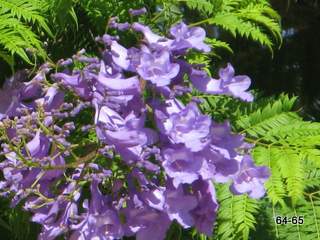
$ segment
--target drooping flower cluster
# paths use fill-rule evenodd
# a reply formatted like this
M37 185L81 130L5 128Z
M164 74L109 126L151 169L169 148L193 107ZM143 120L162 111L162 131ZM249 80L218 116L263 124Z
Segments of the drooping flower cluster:
M49 240L63 234L69 239L93 239L97 240L120 239L124 236L136 236L137 240L163 239L172 221L176 221L184 228L194 227L201 233L211 235L218 207L213 182L223 183L232 182L230 189L235 194L247 193L250 197L259 198L264 195L264 183L270 174L266 167L256 167L249 155L241 155L241 149L249 150L243 136L232 133L228 122L218 123L200 112L197 101L193 100L186 103L184 96L191 92L193 87L204 93L230 95L249 102L254 97L247 91L251 80L246 76L236 76L231 65L219 71L219 79L212 78L198 65L189 64L186 57L191 49L198 51L209 52L210 48L204 41L206 32L200 27L189 27L182 22L170 28L170 37L161 36L153 32L150 28L139 23L118 23L115 18L110 20L110 27L121 30L130 29L143 36L140 45L127 48L119 44L119 37L105 34L97 40L106 46L101 58L86 57L82 50L70 59L59 61L55 67L58 71L54 72L48 64L43 66L31 81L27 81L26 75L23 71L10 78L0 91L1 147L4 158L0 165L3 175L0 187L3 196L13 196L12 203L13 207L23 200L25 209L33 213L32 221L43 225L39 239ZM91 119L86 125L78 120L89 109ZM143 13L142 11L130 10L133 16ZM79 62L84 66L80 69L75 67L74 62ZM75 141L76 132L82 136ZM48 73L52 73L48 81ZM89 135L97 136L90 139Z

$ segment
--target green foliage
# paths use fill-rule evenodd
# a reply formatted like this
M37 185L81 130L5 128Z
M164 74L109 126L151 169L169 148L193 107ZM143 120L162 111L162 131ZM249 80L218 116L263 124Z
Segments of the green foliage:
M190 64L197 64L201 63L203 66L203 68L210 76L211 74L210 70L211 66L211 60L208 55L200 54L197 52L193 51L188 55L188 59L187 59Z
M291 207L285 206L286 207L272 206L270 203L266 202L262 205L265 207L265 211L266 215L263 221L265 221L268 227L268 231L271 239L288 240L320 240L320 233L319 229L320 225L320 207L319 194L316 192L313 193L307 194L305 200L299 202L295 207ZM299 217L299 216L303 218L303 224L293 224L289 223L285 224L276 224L275 219L277 216L281 216L282 218L287 217L287 219L292 219L292 217Z
M254 144L252 151L255 162L259 165L267 165L271 171L271 176L266 183L267 195L263 202L259 201L259 204L251 214L253 218L249 222L245 222L243 215L235 216L232 212L234 199L240 199L244 202L245 196L232 196L227 188L217 187L220 206L215 234L217 239L263 239L267 240L280 239L320 239L319 232L320 203L318 194L320 189L320 152L319 148L320 136L320 123L304 121L295 110L296 97L290 98L286 95L281 95L278 99L270 98L263 98L252 103L242 103L229 97L200 95L205 100L201 107L206 113L211 113L214 119L221 121L231 117L231 121L235 132L244 134L247 142ZM301 225L290 224L286 225L276 225L274 220L277 215L282 216L304 216L305 223ZM240 227L234 224L236 222L248 227Z
M19 205L13 208L9 206L8 199L0 198L0 227L1 239L20 240L25 240L36 239L38 230L39 230L39 226L31 222L30 221L30 214L22 210L22 207Z
M101 0L50 0L46 1L40 0L0 0L0 32L2 37L0 41L0 58L13 66L14 62L13 56L16 55L30 64L32 60L27 52L31 52L33 56L40 56L45 59L47 53L52 60L66 57L81 48L85 48L90 52L97 52L98 48L94 40L95 36L103 34L107 27L107 23L110 17L116 16L122 21L133 21L138 19L143 22L154 27L163 33L167 33L169 27L182 19L192 23L189 25L211 24L228 31L236 37L241 36L252 39L270 48L281 39L278 15L270 6L267 0L263 1L250 0L161 0L147 1L143 0L133 1L123 0L119 1L113 0L109 1ZM214 34L209 31L207 42L214 48L211 56L220 57L216 50L223 49L232 53L231 48L227 42L215 38ZM148 14L137 18L131 18L128 13L129 8L139 8L145 6L148 10ZM48 45L46 54L42 44L45 40Z
M246 196L232 196L227 186L217 185L217 197L220 205L214 235L210 239L226 240L247 239L262 239L261 232L266 232L263 239L320 239L319 227L320 207L319 195L320 177L320 123L304 121L293 109L296 99L283 95L277 99L265 98L249 104L225 96L207 96L194 93L205 100L201 107L204 112L211 114L215 121L231 120L234 131L244 134L248 142L255 144L252 153L257 164L270 166L272 174L266 184L267 196L263 202L250 199ZM30 49L34 56L47 57L41 41L49 41L49 56L56 58L67 56L83 47L95 49L94 36L104 33L108 19L113 16L117 16L124 21L132 21L127 12L129 8L147 7L149 14L138 18L143 22L150 25L163 33L167 33L168 27L183 18L193 26L209 24L212 30L212 25L231 33L235 37L239 36L253 40L272 50L276 44L281 44L280 25L280 17L271 7L268 0L157 0L153 1L79 0L0 0L0 57L13 67L15 54L28 63L32 61L26 49ZM0 227L9 233L10 239L30 239L30 227L26 224L28 216L21 212L10 211L0 217ZM233 52L228 42L215 38L214 33L208 31L207 43L213 47L213 53L210 57L193 51L187 60L192 64L204 64L207 71L211 74L212 64L212 56L218 56L218 49ZM173 225L169 233L168 239L209 239L191 230L183 231L178 225ZM285 216L304 215L305 225L276 225L273 218L278 215ZM74 143L82 139L88 143L97 141L93 130L88 133L76 132L72 136ZM79 122L83 123L92 112L88 111Z
M96 33L103 34L106 28L107 23L110 18L116 16L122 21L129 20L129 16L128 11L130 8L135 9L144 6L144 2L142 0L136 1L130 1L122 0L118 1L114 0L107 1L103 0L49 0L45 2L46 10L50 13L51 17L51 22L58 27L56 31L58 35L59 34L66 30L77 31L79 30L79 24L84 22L81 22L81 18L85 18L89 21L85 25L87 29L85 30L90 30Z
M233 53L233 51L228 43L214 38L210 38L206 39L206 42L211 45L213 51L215 51L216 48L221 48L226 50L232 53Z
M60 34L64 31L68 31L73 30L73 28L77 29L78 27L78 18L75 11L74 7L76 3L76 1L70 0L47 0L49 1L44 1L44 10L50 17L50 22L52 26L55 26L55 34L56 36Z
M131 8L138 8L145 5L144 1L128 1L124 0L120 1L88 0L49 0L45 1L41 0L0 0L0 58L5 61L13 67L14 63L14 55L18 56L24 61L32 65L32 60L29 53L33 56L39 56L43 59L47 59L47 55L54 60L61 58L68 57L81 48L86 48L92 52L97 48L95 41L95 36L103 34L106 29L108 19L114 16L119 17L121 21L126 21L131 20L127 11ZM48 45L47 54L41 42L46 41Z
M272 174L266 185L269 199L274 206L278 203L284 208L288 208L288 204L292 206L291 211L298 208L300 212L304 210L298 203L304 200L306 191L311 187L319 188L319 152L318 148L320 128L320 124L303 121L296 113L289 112L291 103L286 101L281 104L277 102L272 105L270 105L257 113L245 117L238 122L247 134L247 140L249 140L257 145L253 151L253 155L257 163L267 165L270 167ZM279 239L317 239L312 237L305 238L311 234L304 235L300 233L301 229L306 229L305 224L299 228L295 226L291 228L291 231L283 228L283 235L278 235ZM305 209L311 209L310 202L305 202ZM318 231L311 231L312 235ZM311 215L304 214L306 217Z
M42 6L38 0L0 0L0 58L6 61L9 65L13 66L14 62L13 56L17 55L27 62L31 64L31 60L27 53L27 50L35 56L39 56L45 58L46 54L43 48L41 41L39 40L39 36L41 33L45 33L52 37L52 34L42 13Z
M215 9L214 8L214 3L213 5L212 1L204 0L186 0L185 3L189 8L195 10L209 14L213 13Z
M115 16L119 18L119 21L134 21L130 17L128 11L131 8L139 8L145 5L144 0L135 1L119 0L121 1L109 0L111 1L99 0L49 0L45 2L44 12L49 16L49 22L52 29L54 29L54 40L48 42L48 47L49 55L52 60L56 61L62 58L66 58L71 56L80 49L86 49L89 54L99 54L99 45L95 42L95 37L102 35L108 30L107 25L110 18ZM140 18L141 22L145 22L144 19ZM128 39L127 35L124 39ZM144 18L147 19L148 15Z
M280 16L272 8L267 0L262 0L258 1L252 0L218 0L220 1L208 0L195 1L194 0L178 1L179 2L185 2L186 6L197 11L207 18L191 24L192 26L207 23L217 26L231 33L234 37L239 36L251 39L267 47L272 51L275 42L281 44Z
M304 179L306 173L306 166L311 163L318 168L320 167L320 152L318 148L318 144L320 139L320 123L315 123L304 121L297 113L290 111L293 105L293 101L289 99L282 99L270 104L269 104L261 110L260 109L246 116L241 117L237 122L238 129L243 129L242 132L246 134L246 140L257 145L253 150L253 155L256 161L260 164L268 165L272 170L272 176L267 184L268 196L274 204L279 203L284 204L284 197L287 191L287 196L291 198L293 204L303 197L303 193L306 187Z
M237 196L232 195L229 190L229 187L225 185L217 185L217 193L220 206L218 213L218 224L216 228L214 233L215 239L223 240L242 239L248 239L250 231L251 230L255 229L256 222L255 217L259 209L259 203L257 200L248 198L249 197L245 195Z
M205 111L207 114L211 114L212 118L216 121L220 122L226 120L224 119L228 119L232 122L237 119L241 113L241 108L244 104L240 101L238 101L229 97L218 95L214 96L210 95L206 95L195 93L194 95L198 96L198 97L203 99L204 101L200 106L200 107L204 113Z
M104 33L105 28L109 18L116 16L118 17L120 21L127 21L130 19L128 13L128 9L136 9L145 6L145 2L142 0L132 1L120 0L111 0L107 1L103 0L84 0L78 2L79 6L83 9L86 14L94 27L97 29L100 34Z

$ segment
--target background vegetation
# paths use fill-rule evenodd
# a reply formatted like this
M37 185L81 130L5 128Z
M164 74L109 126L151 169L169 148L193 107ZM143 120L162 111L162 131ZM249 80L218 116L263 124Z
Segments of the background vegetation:
M226 186L216 185L220 207L214 233L211 238L199 235L193 230L183 230L176 225L171 226L167 239L214 239L220 240L253 239L271 240L276 239L320 239L320 123L313 121L319 119L317 83L320 60L315 58L319 53L319 30L313 31L318 25L320 12L317 1L279 1L257 0L141 0L134 1L120 0L0 0L0 78L1 82L15 71L22 68L35 68L45 61L54 61L71 56L81 48L86 48L89 54L99 54L99 48L94 39L105 32L108 19L113 16L117 16L123 21L132 21L127 9L146 6L148 13L144 16L138 17L140 21L152 26L155 31L166 33L170 25L182 20L193 26L203 26L209 35L207 41L214 47L211 55L193 54L188 61L203 62L212 74L229 59L234 63L238 72L251 75L256 93L256 100L253 104L242 103L229 97L197 95L205 100L201 107L205 113L210 113L216 121L231 120L234 131L244 133L248 142L255 144L253 155L256 163L271 167L272 175L266 186L268 194L263 200L253 200L245 196L232 196ZM11 209L6 199L0 199L0 235L2 239L36 239L39 226L29 223L29 215L20 209ZM274 217L279 216L304 216L304 224L300 225L289 224L283 225L275 224Z

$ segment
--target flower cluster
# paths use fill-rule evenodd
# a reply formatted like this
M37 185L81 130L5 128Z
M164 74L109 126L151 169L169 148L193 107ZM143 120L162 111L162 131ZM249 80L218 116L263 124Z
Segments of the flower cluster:
M120 44L119 37L106 34L96 39L105 46L101 58L88 57L83 50L74 55L72 59L62 60L55 65L45 64L31 81L27 81L27 74L23 71L8 79L0 92L0 123L3 160L0 164L4 179L0 182L1 195L12 197L12 206L22 202L25 209L33 214L32 220L43 226L38 239L49 240L63 234L69 239L92 239L99 240L120 239L124 236L136 236L137 240L163 239L172 221L176 221L184 228L194 227L201 233L211 236L218 206L213 182L225 183L231 182L230 190L235 194L247 193L250 197L259 198L265 194L263 184L270 174L267 168L255 166L250 156L241 154L250 150L242 135L232 134L229 122L217 123L199 110L198 101L190 98L193 87L204 93L230 95L245 101L252 101L252 95L247 91L251 80L246 76L235 76L231 64L219 71L219 79L210 78L200 65L188 64L187 57L190 50L209 52L210 48L205 42L205 31L199 27L189 27L182 22L170 28L170 37L161 36L153 32L150 28L139 23L118 23L116 18L110 20L110 27L123 31L127 29L143 37L140 45L128 48ZM78 121L87 109L91 118L86 125ZM82 137L75 142L73 133L80 133ZM132 17L142 13L142 11L131 10ZM88 135L97 136L89 140Z

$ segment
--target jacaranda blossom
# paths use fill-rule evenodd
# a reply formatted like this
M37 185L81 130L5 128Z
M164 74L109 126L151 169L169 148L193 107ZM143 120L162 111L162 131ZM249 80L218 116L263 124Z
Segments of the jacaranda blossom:
M245 101L253 101L253 96L247 90L252 82L249 77L244 75L234 76L234 70L231 64L229 62L226 68L220 69L219 74L219 79L210 78L205 71L193 69L191 73L190 78L194 86L199 90L206 93L215 94L221 94L230 95L241 99Z
M22 204L24 210L32 214L31 220L41 225L40 240L53 240L59 238L75 240L112 240L135 236L137 240L164 240L172 221L184 228L194 228L200 233L211 237L219 205L215 192L215 183L231 183L230 190L235 194L247 194L253 198L260 198L265 194L264 183L270 175L268 168L254 165L250 156L251 146L245 142L245 135L233 133L229 121L217 122L213 113L213 117L201 112L201 100L194 96L194 89L209 94L224 94L246 101L253 101L253 95L248 91L251 81L247 76L236 76L231 63L219 71L219 79L211 78L200 63L192 64L188 62L190 50L208 53L211 47L205 43L206 31L200 27L191 27L182 22L171 27L168 37L155 32L149 27L136 22L119 22L118 17L108 19L108 27L111 31L96 39L102 46L101 57L88 56L84 48L69 58L60 60L57 64L45 63L29 82L26 72L19 72L7 80L0 91L0 108L1 156L0 168L3 177L0 183L0 195L11 198L11 207ZM110 35L117 31L130 31L122 35L134 33L137 43L122 43L122 36ZM129 11L133 20L147 11L143 8Z
M182 22L177 24L170 29L170 33L174 38L174 40L170 48L176 51L186 50L192 48L205 52L210 52L211 49L210 46L205 43L204 42L206 35L206 34L203 28L198 27L194 27L188 28L188 26L184 23Z
M255 166L250 156L245 155L240 163L240 170L238 174L234 178L234 180L230 188L234 194L239 194L248 193L249 196L253 198L261 198L265 193L263 183L269 178L270 174L268 167L259 167Z
M192 102L186 106L182 109L175 112L172 112L168 115L160 111L156 111L156 116L158 119L157 121L161 132L168 137L169 141L173 144L183 143L188 149L194 152L200 151L209 143L210 139L211 122L211 118L205 115L201 114L196 104Z
M170 61L170 55L168 50L163 49L158 51L152 52L145 52L141 53L140 64L137 68L137 71L142 78L151 82L157 86L162 86L169 85L172 79L178 75L180 69L179 65Z

